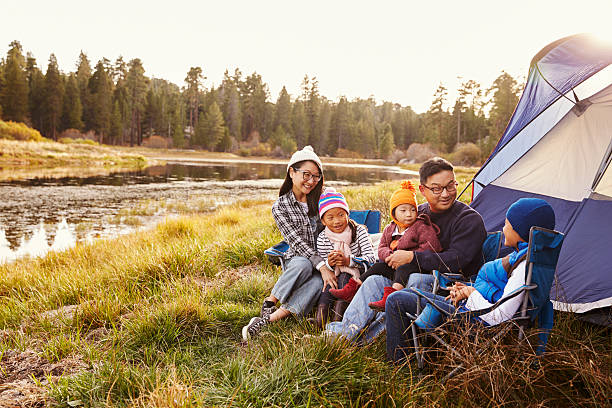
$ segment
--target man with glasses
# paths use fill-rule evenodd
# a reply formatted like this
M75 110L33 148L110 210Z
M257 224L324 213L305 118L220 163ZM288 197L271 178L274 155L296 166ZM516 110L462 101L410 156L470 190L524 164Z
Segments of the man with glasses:
M419 190L428 202L419 205L419 213L427 214L440 229L439 240L444 251L438 253L427 251L420 252L406 251L395 251L388 260L389 265L395 269L403 265L409 265L413 270L405 290L415 286L431 292L433 284L432 270L463 274L466 279L477 273L483 262L482 246L487 234L482 217L467 205L456 200L457 192L457 185L452 164L444 159L437 157L424 162L419 171L420 179ZM377 336L384 328L381 312L378 316L368 307L368 303L380 299L383 294L383 287L391 285L391 281L383 276L373 276L364 281L345 313L343 321L327 324L327 334L344 336L352 340L361 334L366 342ZM374 322L367 326L375 318Z

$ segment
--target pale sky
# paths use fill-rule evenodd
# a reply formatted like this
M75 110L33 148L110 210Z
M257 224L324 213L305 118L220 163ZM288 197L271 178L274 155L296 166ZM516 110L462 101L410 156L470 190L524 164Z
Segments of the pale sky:
M44 72L51 52L55 53L62 72L74 71L80 49L87 54L93 66L103 56L113 61L121 54L126 61L139 57L143 62L147 76L167 79L182 87L189 67L198 66L203 68L206 86L219 85L226 69L232 72L237 66L245 75L256 71L269 86L271 100L275 102L283 84L295 98L304 75L318 78L321 94L334 101L343 95L350 98L374 96L377 101L390 101L412 106L418 113L427 111L440 81L449 89L449 105L461 80L474 79L487 89L503 69L515 77L525 77L531 58L544 46L564 36L587 32L612 40L612 0L548 1L480 1L332 1L248 0L188 1L184 0L156 1L107 0L103 1L58 1L3 0L0 30L0 56L5 57L10 41L19 40L25 50L33 53Z

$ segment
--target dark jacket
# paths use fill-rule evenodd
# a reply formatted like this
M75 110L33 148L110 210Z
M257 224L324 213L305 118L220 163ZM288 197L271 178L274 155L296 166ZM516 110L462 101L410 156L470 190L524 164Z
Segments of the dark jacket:
M428 252L415 252L412 264L426 270L438 270L442 272L461 273L466 279L477 273L483 262L482 245L487 235L483 220L479 213L464 203L455 201L449 210L442 213L432 213L427 202L419 206L419 213L426 214L430 217L431 221L439 227L440 231L438 238L444 251L438 253Z

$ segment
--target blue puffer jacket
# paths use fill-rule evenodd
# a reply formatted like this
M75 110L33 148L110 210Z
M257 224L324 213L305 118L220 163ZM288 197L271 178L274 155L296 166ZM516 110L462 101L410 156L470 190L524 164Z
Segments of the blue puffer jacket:
M478 273L473 286L485 299L491 303L497 302L501 297L508 280L508 275L502 264L502 258L485 263L481 268ZM508 257L510 267L514 266L517 260L524 255L527 251L528 244L525 242L520 242L518 245L518 251L511 253Z

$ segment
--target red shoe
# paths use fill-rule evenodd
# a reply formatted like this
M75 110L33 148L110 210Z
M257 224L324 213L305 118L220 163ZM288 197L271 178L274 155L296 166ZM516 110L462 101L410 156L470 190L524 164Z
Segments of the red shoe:
M358 290L360 285L352 277L342 289L330 289L329 292L331 295L339 299L349 302L351 301Z
M384 287L384 293L382 299L378 301L374 302L371 302L367 305L372 309L380 312L384 312L385 310L386 301L389 295L398 290L391 287Z

